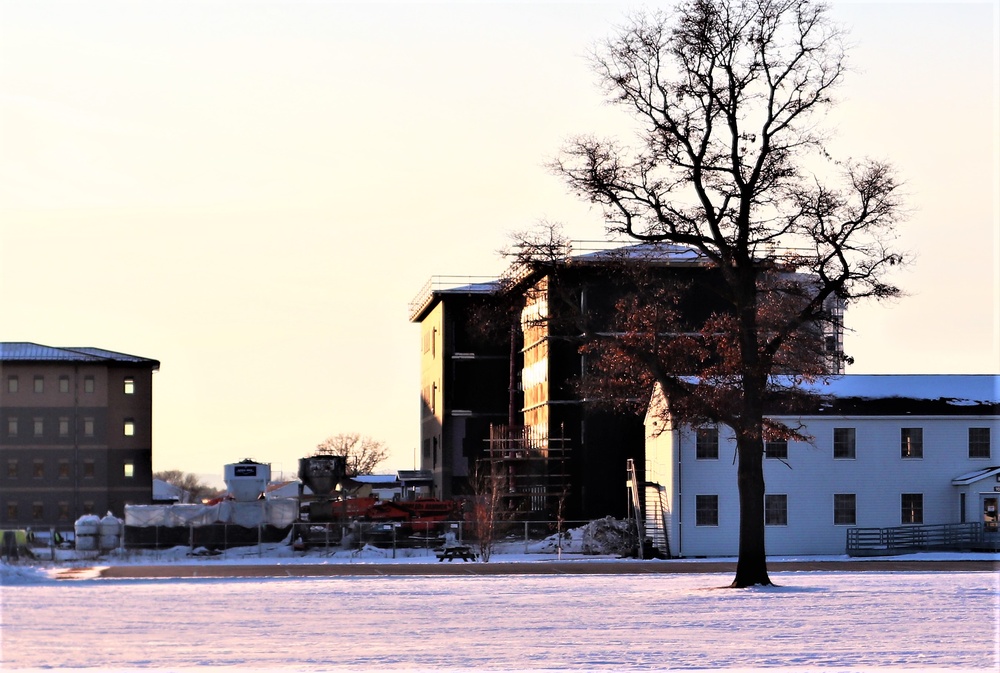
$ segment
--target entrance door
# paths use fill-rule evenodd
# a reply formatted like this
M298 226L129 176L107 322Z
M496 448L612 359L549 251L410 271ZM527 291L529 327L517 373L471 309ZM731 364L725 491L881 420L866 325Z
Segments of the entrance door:
M983 499L983 519L985 531L996 532L998 529L998 523L1000 523L1000 512L998 512L998 503L1000 503L1000 496L985 496Z

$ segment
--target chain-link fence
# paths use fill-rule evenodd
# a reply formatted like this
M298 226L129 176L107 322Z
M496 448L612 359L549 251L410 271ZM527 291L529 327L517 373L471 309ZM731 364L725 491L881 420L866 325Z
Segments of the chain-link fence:
M354 521L349 523L329 522L298 522L286 527L265 525L250 527L222 523L209 525L124 527L123 545L126 550L161 550L178 546L211 550L224 550L239 547L259 547L265 545L290 545L294 550L320 549L355 549L370 547L387 550L404 549L436 549L448 544L479 545L482 539L492 539L494 546L508 553L542 553L556 551L569 544L572 538L570 530L586 527L590 521L512 521L506 520L481 523L462 521L413 522L409 521ZM492 528L487 536L486 526Z

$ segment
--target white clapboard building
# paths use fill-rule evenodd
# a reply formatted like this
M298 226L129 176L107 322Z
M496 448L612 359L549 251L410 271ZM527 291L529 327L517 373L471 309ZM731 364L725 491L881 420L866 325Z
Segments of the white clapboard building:
M766 549L769 555L844 554L848 529L897 528L980 521L986 531L996 530L1000 481L1000 456L994 445L1000 435L1000 377L993 375L845 375L811 385L824 397L801 414L774 417L802 430L812 440L768 443L765 464ZM645 515L646 534L663 551L674 557L731 556L737 554L739 513L735 440L727 427L689 427L674 423L669 414L669 401L655 394L646 420Z

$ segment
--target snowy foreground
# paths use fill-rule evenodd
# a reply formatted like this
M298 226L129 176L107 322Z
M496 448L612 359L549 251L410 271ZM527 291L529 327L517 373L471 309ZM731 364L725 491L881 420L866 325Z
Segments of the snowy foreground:
M330 577L292 578L103 579L77 561L74 581L55 579L67 564L0 566L0 670L184 670L199 669L321 671L478 669L483 670L681 670L754 669L867 671L933 669L995 671L1000 667L1000 576L991 572L771 572L778 588L720 589L732 576L717 574L615 574L615 568L630 561L606 559L608 574L556 575ZM161 552L155 559L136 557L98 560L98 564L121 563L418 563L437 562L433 555L419 554L393 559L377 552L284 558L272 551L202 559ZM534 560L543 563L552 556L501 554L493 562ZM961 555L907 555L907 560L961 558Z

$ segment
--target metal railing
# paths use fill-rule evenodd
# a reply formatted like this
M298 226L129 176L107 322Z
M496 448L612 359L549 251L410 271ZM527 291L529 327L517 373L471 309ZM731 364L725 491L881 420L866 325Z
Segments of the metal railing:
M921 551L957 551L989 548L996 549L1000 539L997 533L986 530L984 524L980 522L927 525L912 525L883 528L851 528L847 530L847 554L851 556L872 556Z

